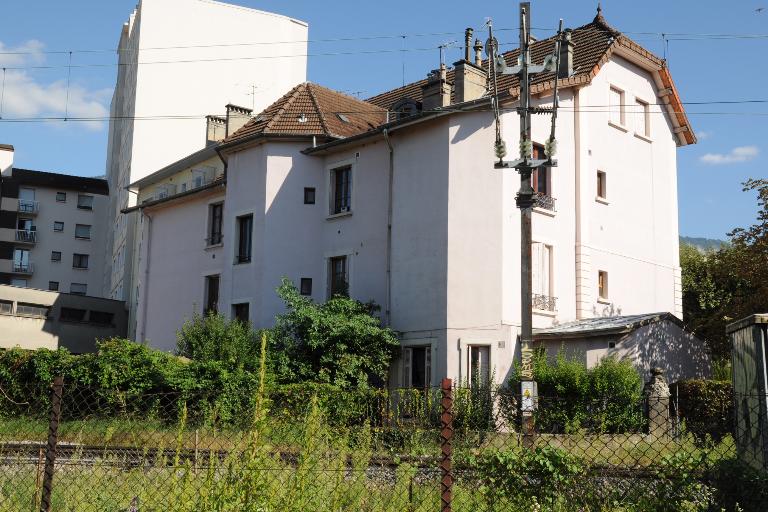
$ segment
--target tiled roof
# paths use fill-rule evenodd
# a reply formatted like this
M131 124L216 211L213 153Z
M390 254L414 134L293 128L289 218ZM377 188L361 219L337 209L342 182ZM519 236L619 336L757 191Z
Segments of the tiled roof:
M573 76L559 80L560 87L565 87L589 83L617 48L630 51L659 69L659 76L663 86L672 90L669 100L668 113L676 119L678 125L685 128L682 134L687 144L695 143L696 139L665 62L609 25L599 11L592 22L572 30L573 54ZM389 109L399 101L407 98L418 102L422 101L422 88L428 81L424 79L368 98L366 101L384 108ZM554 50L555 36L538 41L531 44L531 58L533 63L540 63ZM500 95L516 97L519 93L519 78L515 75L498 76L497 84ZM554 83L554 73L540 73L531 79L531 93L535 94L551 88ZM502 54L508 66L516 65L520 50L518 48ZM451 69L447 73L447 81L454 82L455 70ZM489 62L485 60L482 65L486 70ZM455 103L454 91L452 91L451 103Z
M562 338L579 337L590 335L602 335L629 332L647 324L663 321L670 321L682 326L680 320L670 313L651 313L634 315L605 317L598 317L570 322L542 329L534 329L534 338L564 337Z
M316 136L337 139L353 136L377 127L387 121L387 113L386 109L310 82L305 82L298 85L223 141L224 146L232 142L238 142L258 135L303 136Z

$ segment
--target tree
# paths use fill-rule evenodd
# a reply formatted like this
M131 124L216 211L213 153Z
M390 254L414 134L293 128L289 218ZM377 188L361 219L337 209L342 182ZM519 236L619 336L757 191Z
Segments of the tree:
M192 320L186 321L182 327L177 333L177 354L199 362L221 362L227 367L233 368L238 367L247 370L254 371L259 368L259 345L257 333L251 328L250 324L236 320L228 321L219 313L211 313L205 316L195 314Z
M757 223L747 228L737 228L728 234L731 243L719 250L702 254L691 246L681 245L680 259L682 270L683 302L684 315L687 323L696 333L708 341L713 354L717 358L728 358L730 351L730 344L725 331L728 323L751 314L765 312L768 302L768 179L751 179L744 183L743 191L757 191L758 214Z
M333 384L343 387L356 387L380 383L386 379L391 361L400 346L395 332L381 325L380 320L373 314L379 309L374 303L364 303L342 296L336 296L324 303L318 304L300 294L290 281L284 278L277 292L286 304L287 312L277 318L276 325L271 333L271 356L278 381L286 383L310 381Z

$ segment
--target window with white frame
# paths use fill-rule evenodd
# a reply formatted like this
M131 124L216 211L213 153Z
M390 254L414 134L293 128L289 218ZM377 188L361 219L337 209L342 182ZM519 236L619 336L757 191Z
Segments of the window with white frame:
M552 246L544 243L536 242L532 242L532 277L533 309L547 311L555 311L556 308L553 290L552 273L554 267L552 256L553 253Z
M625 104L624 100L625 94L623 90L612 86L609 91L609 118L610 122L616 125L623 126L625 125Z
M486 386L490 381L490 359L491 347L488 345L468 345L468 357L467 361L468 365L467 372L470 387Z
M426 388L431 386L431 346L427 345L423 346L403 347L403 383L404 387L419 388Z
M635 120L635 133L646 137L650 137L650 119L649 104L646 102L636 98L635 103L635 110L634 114Z
M351 165L346 165L330 170L330 215L351 212L352 173L352 169Z

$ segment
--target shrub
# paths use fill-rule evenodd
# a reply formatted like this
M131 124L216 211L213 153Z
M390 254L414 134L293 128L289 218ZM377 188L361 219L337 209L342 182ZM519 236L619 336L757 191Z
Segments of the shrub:
M194 315L192 319L184 323L177 335L177 354L199 362L208 362L215 361L224 363L227 367L240 367L255 371L259 368L259 349L258 334L249 324L236 320L229 321L219 313L211 313L205 316Z
M694 379L681 381L672 387L673 399L677 399L680 417L685 423L686 428L700 441L710 436L712 440L719 441L732 430L733 420L733 388L730 382Z
M710 482L714 489L713 502L724 510L741 510L745 512L761 512L765 510L765 506L768 501L768 473L755 469L743 461L735 459L726 459L719 462L710 473Z
M361 302L339 295L319 305L300 294L290 281L284 278L277 292L286 304L287 312L277 318L276 326L271 333L273 363L279 380L284 383L291 383L311 381L332 384L344 388L383 383L387 377L391 360L399 348L399 343L395 333L390 329L381 326L380 320L372 314L379 308L374 304Z

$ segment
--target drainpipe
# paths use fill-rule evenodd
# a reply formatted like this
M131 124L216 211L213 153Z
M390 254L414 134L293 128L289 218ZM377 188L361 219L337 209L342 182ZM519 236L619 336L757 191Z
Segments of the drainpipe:
M385 315L385 326L391 326L391 280L392 240L393 199L394 150L390 138L388 129L386 127L382 133L389 149L388 189L387 200L387 230L386 253L386 292Z
M577 320L583 318L582 309L583 291L581 278L583 273L582 218L581 149L580 133L581 126L579 109L580 107L580 100L579 89L575 88L573 94L574 107L573 111L574 133L575 199L575 286L576 316Z
M147 311L149 283L150 259L151 253L152 217L142 210L142 214L147 218L147 227L146 231L147 235L146 246L146 258L144 274L144 283L142 292L143 294L142 315L141 336L140 340L143 344L146 340L145 336L146 332Z

